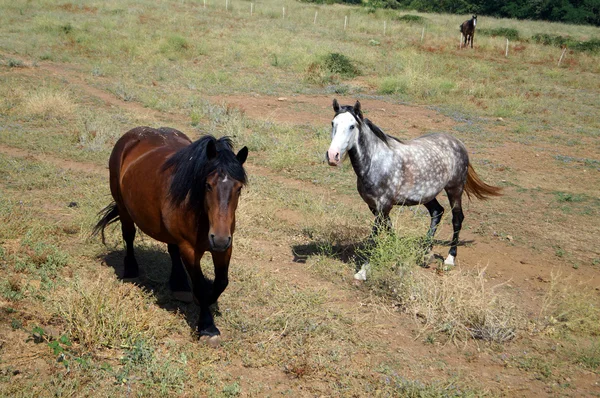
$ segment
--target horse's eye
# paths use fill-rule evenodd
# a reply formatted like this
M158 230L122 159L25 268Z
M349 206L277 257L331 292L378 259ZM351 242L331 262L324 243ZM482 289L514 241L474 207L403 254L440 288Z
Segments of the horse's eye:
M208 182L207 184L206 182L205 187L206 192L210 192L212 191L212 187Z
M356 127L353 125L352 125L350 126L350 130L352 130Z
M331 124L333 128L333 126L334 124L332 120Z

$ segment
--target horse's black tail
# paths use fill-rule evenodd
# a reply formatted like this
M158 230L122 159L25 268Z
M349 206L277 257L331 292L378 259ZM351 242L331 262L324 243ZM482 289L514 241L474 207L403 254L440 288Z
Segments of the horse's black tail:
M102 243L105 244L105 238L104 229L109 225L115 222L120 220L118 208L115 202L111 202L108 206L101 210L98 214L101 218L100 219L93 229L91 235L92 237L97 236L100 232L102 239Z

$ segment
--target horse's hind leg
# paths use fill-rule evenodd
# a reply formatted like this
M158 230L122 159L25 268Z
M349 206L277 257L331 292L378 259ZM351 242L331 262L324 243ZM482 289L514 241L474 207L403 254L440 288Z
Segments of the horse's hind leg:
M442 217L444 212L444 208L440 205L436 198L429 202L424 204L428 210L430 214L431 218L431 222L429 230L427 234L428 239L432 240L436 232L437 227Z
M172 263L172 268L169 283L173 296L176 300L188 303L193 302L193 296L190 285L189 286L187 275L182 262L180 252L178 246L174 244L168 244L168 250Z
M432 246L433 248L433 239L437 229L438 224L439 224L444 213L444 209L439 203L436 198L423 205L428 209L431 218L431 222L429 230L427 234L427 252L425 256L425 261L424 266L427 266L433 259Z
M446 190L450 205L452 208L452 215L453 235L448 256L443 264L453 266L455 258L457 254L457 248L459 241L459 236L464 216L462 209L462 186L460 189Z
M137 278L139 275L139 269L134 253L134 248L133 244L136 233L136 228L134 223L128 213L121 211L119 213L121 222L123 239L126 241L126 255L124 261L124 273L123 278L128 279Z

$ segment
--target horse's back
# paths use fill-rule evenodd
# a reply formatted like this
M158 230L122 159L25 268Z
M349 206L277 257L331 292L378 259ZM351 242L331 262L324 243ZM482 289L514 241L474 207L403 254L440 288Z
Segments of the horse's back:
M112 195L120 209L126 210L142 230L151 236L164 241L160 236L156 236L162 228L160 221L160 213L165 194L164 190L167 183L167 176L161 171L161 167L169 156L191 143L190 139L184 134L174 129L168 128L155 129L148 127L136 127L123 135L116 143L109 160L110 186Z
M463 143L458 139L450 135L442 133L430 133L406 142L407 157L408 161L414 164L414 169L419 170L424 174L421 178L436 180L440 176L440 184L444 185L449 184L454 185L455 183L462 184L465 178L469 161L467 150Z
M155 152L162 152L173 153L182 148L190 144L191 140L184 134L177 130L163 127L156 129L149 127L137 127L125 133L117 142L114 147L109 160L109 169L111 173L121 174L128 166L143 156L150 156Z

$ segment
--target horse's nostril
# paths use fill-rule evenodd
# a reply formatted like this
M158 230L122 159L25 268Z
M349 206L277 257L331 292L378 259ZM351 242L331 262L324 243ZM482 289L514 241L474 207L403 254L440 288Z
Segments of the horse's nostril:
M339 153L336 153L335 158L336 161L339 161L340 157Z

